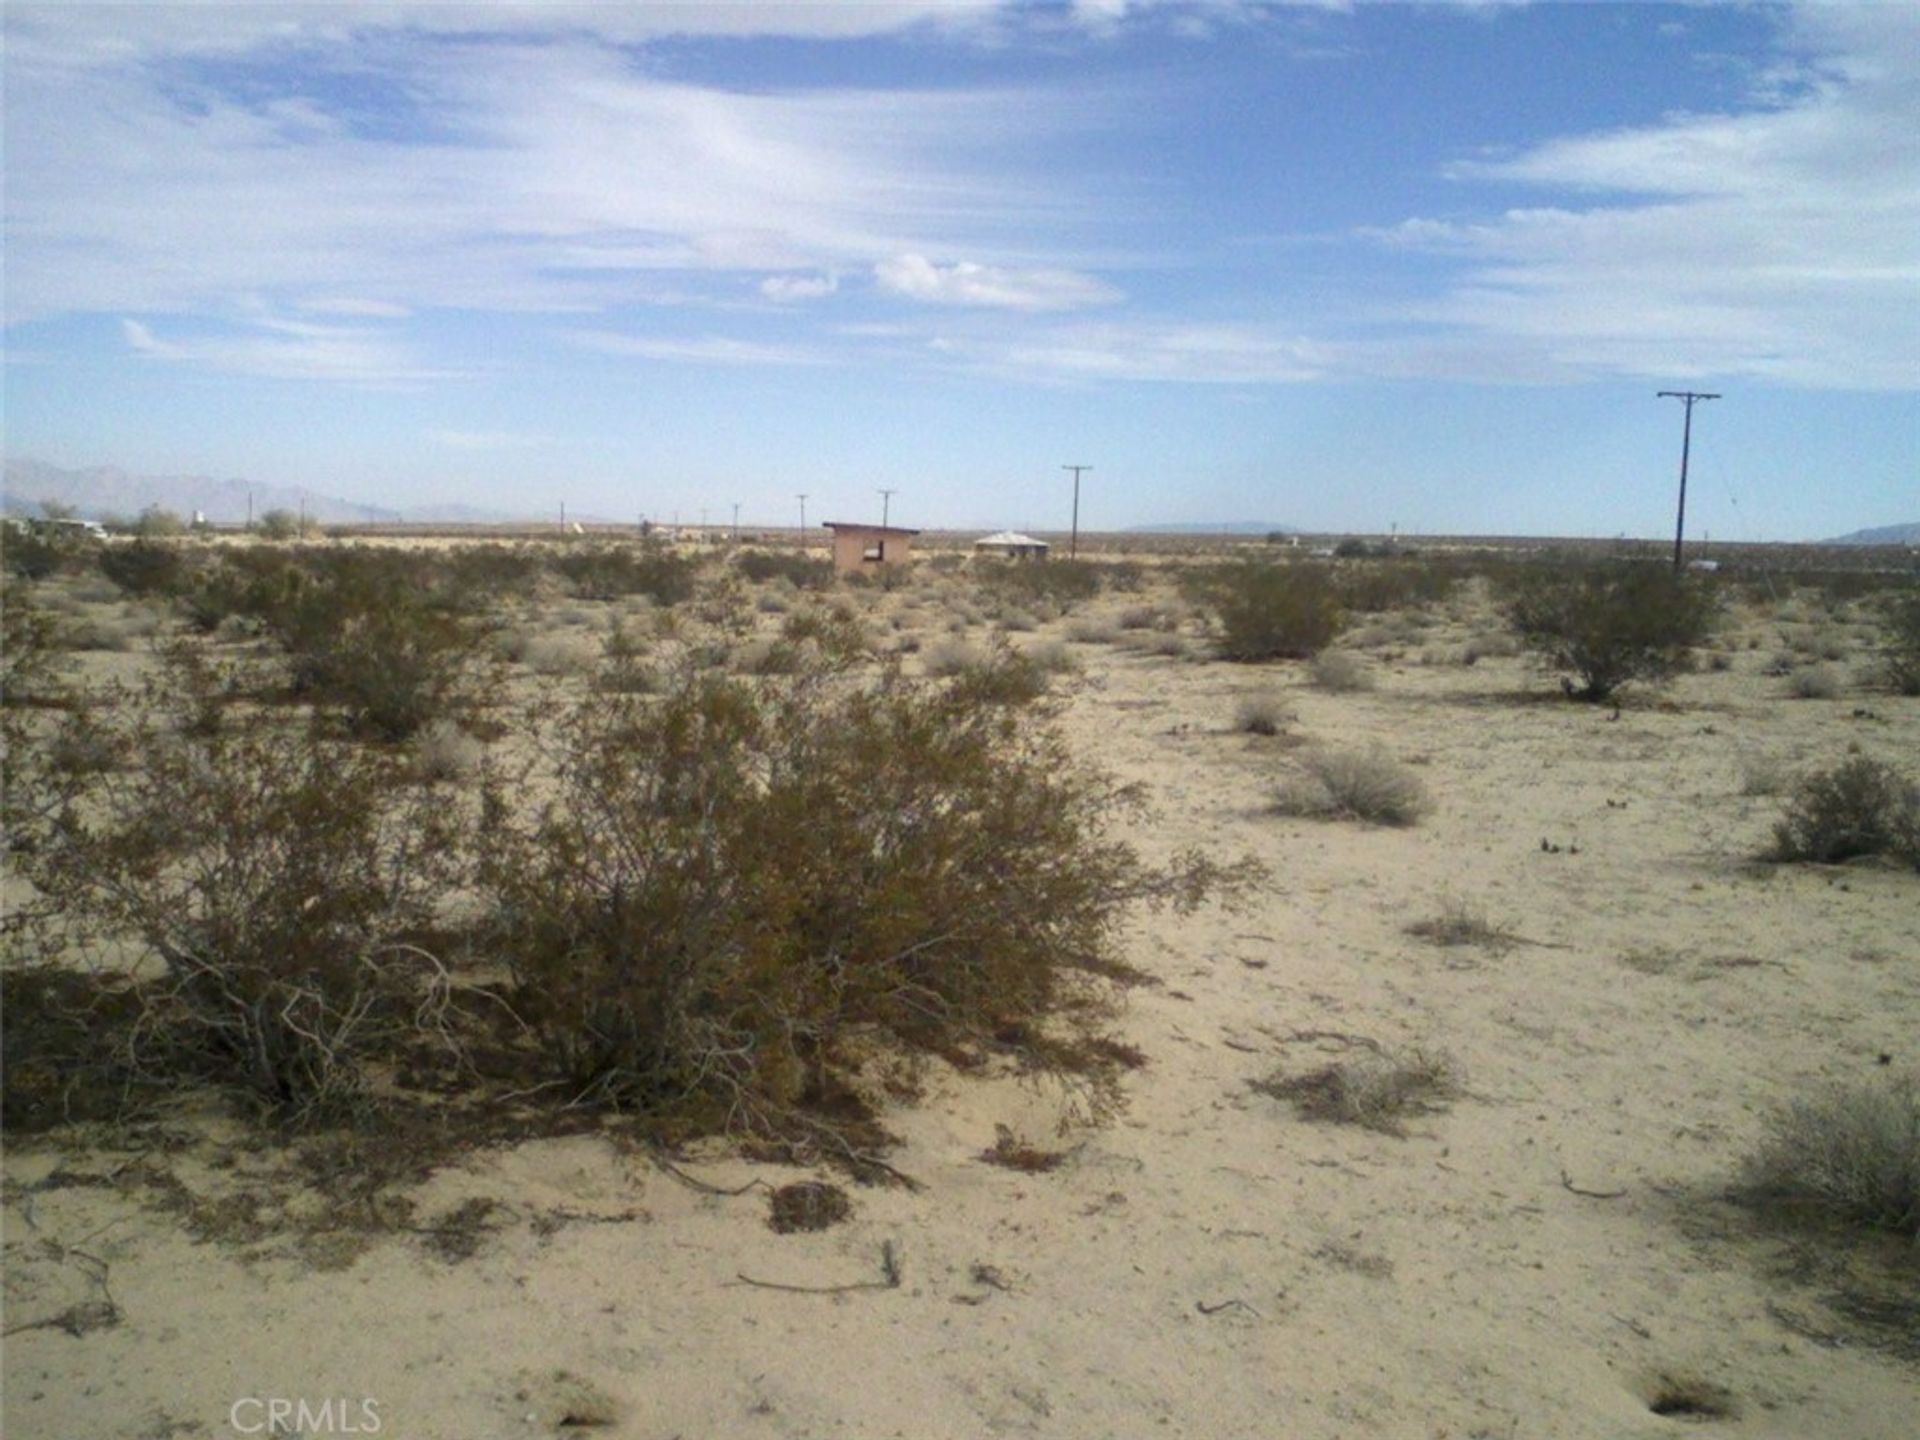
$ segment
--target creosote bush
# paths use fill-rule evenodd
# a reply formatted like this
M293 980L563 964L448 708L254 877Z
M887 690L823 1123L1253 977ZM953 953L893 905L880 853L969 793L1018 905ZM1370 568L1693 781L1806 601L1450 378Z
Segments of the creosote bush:
M23 873L72 920L138 942L161 976L138 987L139 1016L126 1035L129 1068L191 1074L237 1088L268 1110L291 1117L338 1112L360 1102L369 1059L393 1059L405 1045L438 1035L448 993L446 968L426 947L439 894L457 880L462 847L456 807L404 780L401 758L328 739L317 728L255 713L196 731L144 720L118 737L134 764L102 774L61 815L22 865Z
M1591 702L1606 702L1624 683L1663 679L1679 670L1692 648L1709 634L1717 605L1711 590L1695 578L1674 575L1668 567L1648 561L1609 564L1533 566L1512 570L1502 584L1506 614L1523 643L1572 676L1561 681L1570 697Z
M1882 1229L1920 1241L1920 1075L1880 1076L1871 1081L1832 1085L1773 1114L1760 1148L1746 1161L1745 1198L1764 1208L1853 1227Z
M1920 696L1920 594L1913 594L1894 600L1888 608L1882 654L1882 665L1886 680L1900 695Z
M1013 660L1005 655L950 682L909 679L893 664L864 679L822 666L755 680L682 670L648 703L599 694L578 705L561 727L555 800L530 820L499 817L485 847L484 888L494 920L489 950L512 968L515 1010L539 1033L541 1051L573 1096L647 1111L676 1124L790 1138L812 1115L826 1133L851 1111L860 1062L878 1047L963 1052L1036 1020L1091 1023L1120 969L1112 946L1125 909L1136 900L1194 906L1210 891L1252 879L1187 855L1165 869L1147 865L1113 831L1137 798L1072 761L1041 708L1003 697L1011 688L978 677Z
M1334 639L1343 624L1338 590L1328 571L1318 566L1250 562L1228 568L1206 580L1202 598L1213 611L1219 628L1218 651L1227 660L1251 662L1285 658L1310 658Z
M1920 870L1920 786L1892 766L1858 754L1830 768L1807 775L1795 787L1782 818L1775 823L1771 859L1788 862L1837 863L1865 856L1886 855Z

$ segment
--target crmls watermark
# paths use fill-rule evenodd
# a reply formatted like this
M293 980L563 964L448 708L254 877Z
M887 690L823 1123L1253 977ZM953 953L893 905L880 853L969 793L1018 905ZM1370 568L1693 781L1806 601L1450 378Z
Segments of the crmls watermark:
M291 1436L322 1436L377 1435L383 1430L378 1401L371 1398L332 1397L317 1401L301 1398L247 1396L233 1402L229 1409L229 1425L240 1435Z

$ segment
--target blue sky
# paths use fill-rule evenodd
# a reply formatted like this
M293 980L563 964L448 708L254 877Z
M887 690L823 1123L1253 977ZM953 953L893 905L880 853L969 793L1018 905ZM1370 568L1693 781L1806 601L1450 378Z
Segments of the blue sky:
M810 519L867 518L888 486L897 523L1064 528L1074 463L1084 463L1083 526L1259 519L1319 530L1657 536L1670 530L1681 414L1658 388L1725 392L1697 412L1689 531L1732 540L1808 538L1920 517L1920 6L1132 3L1052 4L290 4L6 7L6 451L64 465L240 476L394 506L455 501L540 514L591 513L792 524L804 490Z

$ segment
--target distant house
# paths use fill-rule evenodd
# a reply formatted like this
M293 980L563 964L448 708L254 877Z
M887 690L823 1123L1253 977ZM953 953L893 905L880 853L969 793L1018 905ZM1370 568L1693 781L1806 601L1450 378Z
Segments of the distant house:
M980 538L973 542L975 555L991 555L1019 559L1046 559L1050 549L1049 543L1021 533L1003 530Z
M905 565L910 557L912 537L920 534L919 530L846 522L825 522L825 527L833 533L832 552L836 574L842 575L866 572Z

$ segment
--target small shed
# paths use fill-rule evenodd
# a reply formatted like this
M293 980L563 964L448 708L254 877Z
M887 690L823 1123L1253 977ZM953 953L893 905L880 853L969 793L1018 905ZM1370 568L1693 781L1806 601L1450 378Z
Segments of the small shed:
M847 522L825 522L825 527L832 532L832 553L836 574L860 573L906 565L910 557L912 539L920 530Z
M1050 548L1049 543L1025 534L1004 530L979 538L972 544L976 555L992 555L1018 559L1046 559Z

